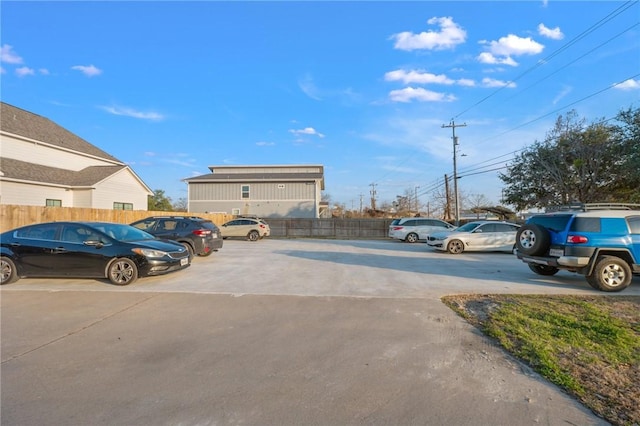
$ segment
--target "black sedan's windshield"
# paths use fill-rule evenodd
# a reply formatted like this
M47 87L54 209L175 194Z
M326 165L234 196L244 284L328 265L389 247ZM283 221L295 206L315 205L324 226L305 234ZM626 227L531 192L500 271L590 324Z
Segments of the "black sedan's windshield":
M156 238L154 236L146 232L131 226L127 225L112 223L100 223L98 224L90 224L90 226L119 241L129 242L133 241L152 240Z

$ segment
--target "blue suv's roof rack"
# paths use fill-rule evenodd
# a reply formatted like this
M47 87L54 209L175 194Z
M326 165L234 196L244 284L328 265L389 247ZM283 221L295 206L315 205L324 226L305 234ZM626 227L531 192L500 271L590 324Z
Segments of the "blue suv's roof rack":
M578 211L603 210L640 210L640 204L628 203L573 203L573 204L561 206L550 206L545 209L546 212Z

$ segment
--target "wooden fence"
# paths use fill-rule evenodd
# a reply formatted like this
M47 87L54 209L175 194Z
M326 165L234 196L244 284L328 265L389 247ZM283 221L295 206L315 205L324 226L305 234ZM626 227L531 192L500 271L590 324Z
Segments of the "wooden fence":
M189 215L189 213L158 211L132 210L119 210L84 208L11 205L0 204L0 232L30 224L54 221L101 221L127 224L151 216ZM233 215L221 213L209 214L199 213L194 215L212 220L218 226L229 220L234 219Z
M127 224L151 216L189 215L189 213L177 212L133 210L118 210L83 208L30 206L16 205L0 205L0 232L31 224L55 221L101 221ZM388 228L392 219L340 219L266 218L265 221L271 226L271 237L298 238L373 239L386 238L388 234ZM237 216L223 213L193 213L192 215L209 219L219 226Z

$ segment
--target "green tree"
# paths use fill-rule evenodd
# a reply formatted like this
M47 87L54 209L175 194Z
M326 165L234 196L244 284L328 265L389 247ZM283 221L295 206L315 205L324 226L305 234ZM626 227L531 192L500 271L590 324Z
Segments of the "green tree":
M584 119L580 119L575 111L571 111L564 117L559 115L554 127L542 142L537 141L519 154L507 168L507 172L498 175L505 185L504 192L505 202L519 209L567 204L573 202L630 202L633 194L638 197L638 120L638 111L629 111L618 115L618 119L626 120L625 126L608 126L604 120L587 125Z
M620 178L615 183L612 188L619 198L634 203L640 203L640 108L633 110L630 108L619 113L617 117L620 124L614 127L614 134L613 138L617 147L616 154L620 168Z
M173 211L173 209L170 197L166 196L164 190L156 189L153 195L148 197L148 210L153 211Z

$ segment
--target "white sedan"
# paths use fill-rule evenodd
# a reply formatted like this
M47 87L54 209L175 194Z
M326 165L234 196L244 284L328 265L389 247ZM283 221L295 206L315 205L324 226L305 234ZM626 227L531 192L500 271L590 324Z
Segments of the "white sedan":
M519 225L513 223L492 221L474 221L461 226L453 231L447 231L434 233L427 236L427 244L432 247L438 250L446 251L452 254L458 254L464 251L503 251L512 252L515 245L516 235Z

